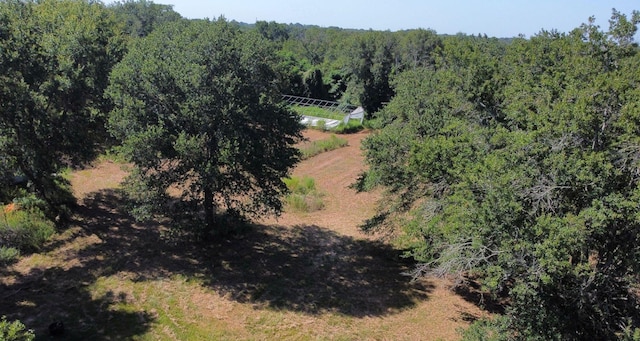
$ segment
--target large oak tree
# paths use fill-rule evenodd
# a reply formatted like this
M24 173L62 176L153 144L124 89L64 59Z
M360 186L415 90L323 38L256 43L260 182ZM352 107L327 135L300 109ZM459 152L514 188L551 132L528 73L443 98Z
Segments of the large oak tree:
M167 25L152 32L149 36L134 43L120 64L112 72L109 94L116 105L108 124L113 135L122 141L122 151L135 164L136 170L128 180L141 203L147 202L145 213L153 213L164 204L170 187L177 188L183 201L196 204L185 209L195 217L197 212L203 212L208 231L215 231L217 213L224 212L248 216L279 212L282 207L280 196L287 191L282 179L298 160L298 151L292 145L301 138L301 127L298 117L282 104L274 68L277 62L272 45L254 32L247 33L221 19L216 21L183 21ZM139 211L146 206L138 206Z

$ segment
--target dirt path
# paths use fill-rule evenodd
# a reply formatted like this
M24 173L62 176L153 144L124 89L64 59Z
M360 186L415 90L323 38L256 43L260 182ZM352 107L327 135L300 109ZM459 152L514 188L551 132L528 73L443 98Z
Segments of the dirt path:
M357 193L348 187L363 169L360 145L367 133L345 135L349 142L348 147L321 154L299 164L293 174L312 176L324 194L325 209L307 214L285 213L277 219L266 219L247 235L215 243L206 248L194 245L177 245L165 242L160 232L166 229L159 223L140 225L118 208L119 196L114 190L127 172L120 165L109 162L99 163L96 167L74 173L71 180L76 197L81 198L76 224L56 238L46 249L0 271L0 314L20 319L42 335L51 319L62 319L70 323L69 339L107 339L192 340L216 334L216 339L301 339L390 340L458 340L457 328L466 326L471 320L486 315L483 311L447 288L448 282L434 279L413 282L400 274L412 267L390 246L360 232L357 226L374 213L380 193ZM304 133L310 141L329 137L326 133L311 130Z
M379 192L365 193L358 193L349 187L364 169L362 153L360 149L361 142L368 134L363 132L358 134L341 135L340 137L348 140L348 146L318 155L300 163L292 173L297 176L309 176L315 179L317 188L325 195L323 201L326 206L322 210L309 213L285 213L276 220L271 218L265 222L289 226L304 224L312 224L324 227L341 234L361 238L365 236L357 229L361 223L375 213L375 205L380 197ZM307 130L304 135L310 142L326 138L331 134L313 130Z

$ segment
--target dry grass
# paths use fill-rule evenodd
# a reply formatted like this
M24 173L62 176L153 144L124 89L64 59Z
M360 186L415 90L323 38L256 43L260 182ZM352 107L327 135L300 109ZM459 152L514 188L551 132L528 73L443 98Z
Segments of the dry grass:
M83 199L73 226L53 240L42 253L30 256L0 271L0 314L19 319L45 339L47 325L55 320L64 321L68 340L199 340L222 339L261 340L274 339L297 340L457 340L459 336L455 329L467 326L470 320L487 314L449 289L446 281L434 279L413 282L399 274L412 265L398 256L398 251L370 236L362 236L356 226L374 211L378 193L357 194L346 187L363 168L359 145L365 134L348 135L350 146L322 154L304 162L296 169L295 176L312 176L321 190L326 193L324 210L311 213L286 213L277 220L269 219L258 223L245 235L203 246L170 243L161 237L162 222L140 225L118 209L119 197L113 189L125 173L118 164L103 163L92 169L72 174L74 193ZM310 131L306 134L311 140L326 138L326 134Z

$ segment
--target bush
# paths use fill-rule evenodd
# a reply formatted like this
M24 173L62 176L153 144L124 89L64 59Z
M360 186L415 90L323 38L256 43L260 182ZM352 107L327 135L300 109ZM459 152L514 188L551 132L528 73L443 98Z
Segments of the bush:
M290 209L299 212L310 212L319 210L323 208L324 204L322 200L322 195L316 188L315 181L313 178L305 176L301 178L295 177L287 178L283 180L287 186L291 193L285 198L285 202Z
M38 251L46 241L48 241L55 232L55 227L54 223L46 218L42 210L38 208L36 202L30 199L27 199L19 201L27 204L26 208L15 203L3 206L0 218L0 243L3 245L2 256L12 258L19 256L19 251L30 252Z
M35 339L35 335L33 330L27 330L24 324L17 320L10 323L6 318L6 316L2 316L0 320L0 340L5 341L30 341Z
M493 320L485 319L481 319L473 323L465 330L461 331L462 336L464 341L504 341L509 340L509 333L507 328L508 322L507 318L502 316L496 316Z
M295 176L290 178L286 178L283 180L288 188L292 194L300 194L305 195L310 193L316 190L315 179L305 176L301 178Z
M20 251L14 247L12 247L0 246L0 264L7 264L15 262L19 258L20 254Z

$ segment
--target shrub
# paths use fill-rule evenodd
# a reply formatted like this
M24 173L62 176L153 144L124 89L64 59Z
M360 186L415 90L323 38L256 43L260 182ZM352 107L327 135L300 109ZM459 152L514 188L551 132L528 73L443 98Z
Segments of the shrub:
M316 190L315 179L305 176L301 178L295 176L290 178L286 178L283 180L292 194L300 194L305 195L310 193Z
M508 321L505 317L499 316L492 320L488 319L481 319L474 322L465 330L460 330L464 341L504 341L509 340L507 327Z
M6 316L2 316L0 320L0 340L5 341L30 341L35 339L35 335L33 330L26 329L25 325L18 320L10 322L6 319Z
M20 254L15 251L22 251L29 252L38 251L46 241L48 241L55 232L55 227L54 223L46 218L43 212L37 206L35 201L26 199L21 201L28 207L26 208L15 203L3 206L0 221L0 242L3 246L2 255L16 257Z
M318 130L325 131L327 130L326 123L326 121L324 120L318 120L315 126L313 126L313 128Z
M20 251L14 247L0 246L0 264L7 264L15 262L19 258L20 254Z
M316 188L315 181L313 178L305 176L301 178L297 177L285 178L284 181L291 193L285 198L285 202L290 209L299 212L310 212L319 210L323 208L324 204L322 200L322 195Z

